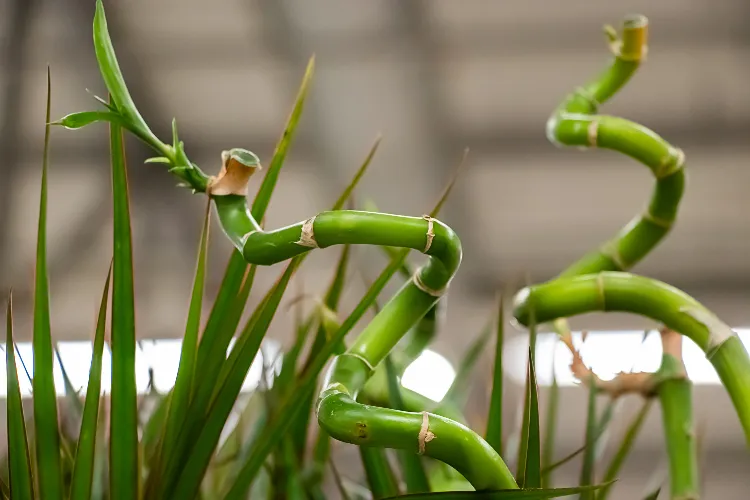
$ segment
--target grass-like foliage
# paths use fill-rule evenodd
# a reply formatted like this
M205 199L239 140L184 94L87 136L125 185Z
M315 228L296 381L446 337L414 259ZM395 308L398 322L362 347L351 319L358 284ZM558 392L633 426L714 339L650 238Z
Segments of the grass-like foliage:
M746 434L750 437L750 360L735 333L694 299L667 284L626 272L669 234L684 188L684 153L638 123L596 113L633 75L646 51L647 21L641 16L626 19L620 36L608 28L612 62L602 74L570 95L548 120L547 135L554 144L606 148L632 157L650 168L657 181L649 207L606 243L573 264L552 281L522 288L513 299L514 321L529 328L529 352L520 423L515 429L503 422L503 352L506 324L502 297L493 320L466 351L453 387L439 404L401 386L404 369L441 333L440 308L462 260L461 242L453 229L436 219L457 177L453 177L426 216L411 217L344 208L377 152L379 138L329 210L278 230L268 230L261 225L295 135L314 74L314 59L309 62L286 126L252 203L248 200L248 179L262 168L258 156L239 147L221 152L221 172L211 177L189 159L174 120L171 140L165 143L151 131L130 95L109 36L103 2L97 0L93 24L94 50L109 96L98 99L101 109L76 113L51 123L49 115L51 88L48 84L45 144L40 194L33 320L33 415L25 415L18 380L19 359L14 348L12 300L8 298L6 335L8 452L0 484L0 496L15 499L317 499L331 498L540 499L576 495L583 499L606 499L654 400L661 406L668 454L671 498L698 498L700 486L691 386L682 363L681 334L692 339L707 353L731 398ZM106 276L93 337L93 356L86 393L79 395L66 377L66 397L58 403L53 380L54 353L46 263L47 174L50 125L76 129L97 123L108 124L113 211L112 264ZM135 374L136 341L133 250L124 138L131 134L155 152L149 163L162 164L206 204L189 303L176 382L170 392L137 397ZM584 365L564 319L591 311L628 311L662 322L663 366L655 373L624 374L611 381L602 381ZM247 396L240 390L294 276L312 250L339 245L340 253L328 286L309 315L297 315L292 344L283 352L280 369L264 369L264 383ZM536 331L551 323L573 355L572 371L590 393L582 448L567 457L558 457L554 448L556 421L565 408L553 384L546 414L540 414L535 358ZM351 253L356 244L382 247L389 261L351 311L339 308L353 267ZM491 345L494 361L485 429L471 430L463 413L475 361ZM601 464L600 441L615 411L614 401L625 393L639 393L645 404L617 445L611 463ZM202 318L209 238L217 233L234 245L208 317ZM257 267L285 262L284 269L253 311L245 311ZM342 477L334 463L333 440L359 447L362 477ZM577 456L582 462L579 484L554 486L553 470ZM102 360L106 343L112 353L111 394L101 395ZM382 305L376 300L391 280L402 280L401 288ZM351 331L371 308L376 314L355 336ZM413 249L425 255L422 265L415 268L408 257ZM610 400L603 412L596 408L601 395ZM656 499L661 489L643 494Z

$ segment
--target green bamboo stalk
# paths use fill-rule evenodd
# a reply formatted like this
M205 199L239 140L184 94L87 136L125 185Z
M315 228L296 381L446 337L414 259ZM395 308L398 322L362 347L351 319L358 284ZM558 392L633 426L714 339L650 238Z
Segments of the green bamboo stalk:
M565 269L560 276L566 277L604 271L626 271L639 262L663 240L674 224L685 186L684 154L655 133L639 124L621 118L597 114L598 107L610 99L628 82L640 65L647 51L648 19L638 15L624 19L621 40L611 27L606 28L614 58L608 68L591 81L566 97L547 122L547 137L554 144L560 146L594 147L614 150L631 157L647 166L657 180L649 204L643 213L637 215L612 238ZM554 325L559 335L569 331L566 320L561 317Z
M624 272L603 272L580 276L556 279L550 282L523 288L514 299L514 316L519 323L526 324L529 320L529 310L532 305L537 321L546 322L596 311L612 311L629 312L648 317L662 323L667 327L693 340L703 351L716 370L733 403L750 447L750 358L738 335L714 314L690 296L678 289L660 281Z
M661 366L657 374L662 380L659 385L658 392L661 405L665 439L669 462L671 486L671 499L676 500L697 500L700 495L700 489L697 442L695 424L693 414L692 385L687 376L682 357L682 337L669 330L662 332L662 341L664 352Z

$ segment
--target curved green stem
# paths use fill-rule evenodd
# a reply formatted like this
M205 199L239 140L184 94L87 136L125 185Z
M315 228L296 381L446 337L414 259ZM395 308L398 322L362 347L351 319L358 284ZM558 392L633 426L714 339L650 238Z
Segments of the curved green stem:
M616 39L614 33L609 33L614 58L610 66L595 79L568 96L547 122L547 138L556 145L605 148L620 152L646 165L653 173L656 183L648 206L613 237L598 248L579 259L561 273L563 277L586 274L602 271L626 271L641 260L661 242L673 226L684 189L685 181L683 151L672 146L652 131L636 123L621 118L597 114L598 107L612 97L631 77L639 66L647 50L647 19L642 16L634 16L624 21L621 41ZM561 318L555 325L559 333L567 331L567 323Z
M476 489L517 488L514 478L501 458L480 436L457 422L424 412L405 412L365 405L356 399L374 370L399 342L434 306L449 284L461 261L460 240L449 227L430 217L411 217L363 211L347 210L323 212L307 220L272 231L264 231L251 216L244 196L247 180L258 165L225 153L222 173L206 189L214 201L223 230L249 264L271 265L315 249L341 244L363 244L416 249L431 257L381 310L365 328L346 352L335 359L330 369L318 402L317 413L320 425L334 438L359 445L411 449L446 462L465 475ZM431 437L439 436L435 445L426 446Z
M614 311L635 313L659 321L669 328L693 340L704 352L716 370L734 405L747 440L750 446L750 358L742 342L733 330L697 301L677 288L656 280L623 272L603 272L564 278L522 289L516 296L514 302L514 317L522 324L528 324L531 307L537 320L546 322L596 311Z

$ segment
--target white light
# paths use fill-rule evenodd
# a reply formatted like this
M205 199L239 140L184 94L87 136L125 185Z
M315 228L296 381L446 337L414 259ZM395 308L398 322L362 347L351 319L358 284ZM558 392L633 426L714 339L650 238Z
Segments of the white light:
M410 364L404 372L402 379L402 386L422 395L436 402L440 402L444 398L455 378L456 373L449 361L446 358L435 352L430 350L424 350L421 355Z
M143 394L149 390L149 368L153 369L153 383L156 390L163 393L169 391L174 384L178 369L181 350L181 340L177 339L142 340L136 352L136 385L138 393ZM74 389L83 395L86 390L92 356L92 343L84 341L62 342L57 344L62 363ZM241 392L250 392L259 384L263 371L263 355L267 364L273 363L273 370L278 374L281 364L281 347L279 343L269 339L264 341L261 350L253 361L243 384ZM17 343L18 349L16 359L21 394L25 397L31 395L31 384L21 362L25 364L30 376L33 376L33 352L31 342ZM105 344L102 363L101 390L109 394L111 388L111 354ZM3 354L0 358L0 398L7 397L6 360L4 353L5 344L0 342ZM60 364L55 356L53 367L53 375L57 394L61 396L65 394L64 380ZM270 385L273 377L272 373L268 373L266 382ZM230 342L230 349L234 342Z
M581 332L573 332L574 343L580 352L586 366L592 369L596 375L605 380L611 379L619 372L655 372L661 363L662 349L658 333L653 331L643 340L644 331L599 331L588 333L585 343L581 343ZM540 333L537 338L536 359L535 369L539 386L549 386L552 382L553 369L559 386L571 386L579 384L569 369L573 354L559 341L555 333ZM689 378L695 385L720 385L719 377L701 349L691 340L684 336L683 345L683 358ZM503 355L506 374L519 383L524 383L526 375L526 365L528 338L522 335L509 341ZM740 328L734 330L746 348L750 347L750 329Z

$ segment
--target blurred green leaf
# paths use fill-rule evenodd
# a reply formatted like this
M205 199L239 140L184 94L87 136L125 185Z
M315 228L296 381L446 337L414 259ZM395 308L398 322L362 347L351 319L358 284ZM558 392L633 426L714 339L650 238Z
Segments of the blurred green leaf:
M659 496L661 491L661 487L649 494L643 499L645 500L657 500Z
M597 391L593 382L593 375L588 390L589 395L585 437L585 445L582 468L580 475L579 484L584 485L589 485L593 483L596 446L598 425L596 417L596 397ZM581 500L589 500L593 499L593 493L581 494Z
M503 368L504 324L504 301L502 293L498 301L495 334L495 345L492 386L485 438L488 443L498 454L502 453L503 424L502 420L503 416L503 379L504 375Z
M341 477L332 459L330 462L330 466L334 477L334 481L341 497L341 500L351 500L345 488Z
M35 436L39 494L42 498L51 500L62 499L62 471L60 459L60 438L58 424L57 398L53 374L54 361L50 327L49 281L47 270L47 179L49 148L51 89L50 71L48 67L47 76L46 120L40 196L36 254L34 298L33 347L34 376L32 380Z
M493 333L492 324L488 323L483 329L480 334L465 352L458 366L457 372L453 382L449 390L444 399L453 402L453 404L459 407L463 407L469 395L475 368L476 368L480 357L486 350L487 344Z
M373 500L378 500L400 494L397 480L389 464L385 449L381 448L359 446L358 449L369 488L372 494Z
M87 500L92 498L92 486L93 486L96 439L98 429L103 353L107 311L107 306L112 269L111 265L106 278L97 319L88 383L73 471L71 479L70 500Z
M249 368L258 351L289 282L301 259L296 256L288 265L284 273L274 286L250 319L234 346L219 377L219 385L209 407L207 416L198 429L187 429L189 436L196 436L192 440L192 449L187 456L174 484L167 482L166 495L171 498L191 498L197 493L202 476L208 466L212 454L217 444L226 421L234 405ZM176 459L184 454L178 451L173 461L168 464L167 481L176 476L168 471L179 470L181 464Z
M82 417L83 411L83 405L78 392L73 385L68 373L61 358L59 351L59 346L56 345L54 349L54 353L61 370L65 391L65 400L67 404L67 411L73 420L77 421Z
M6 351L7 409L7 424L8 446L9 488L13 500L30 500L34 498L32 473L26 429L14 350L12 300L12 292L10 292L7 304L6 315Z
M534 357L530 346L529 351L529 369L528 376L529 378L527 386L529 391L529 424L528 441L526 459L524 488L541 488L541 446L538 401L538 387L536 378Z
M521 425L518 453L516 481L522 488L527 482L527 467L529 463L529 452L538 456L531 458L531 463L540 462L538 446L534 447L534 437L532 433L536 427L536 444L539 440L538 406L533 408L536 403L536 380L532 379L536 345L537 332L534 312L533 309L530 313L529 332L529 356L527 362L527 376L525 385L524 402ZM536 420L532 422L532 414L536 410ZM531 472L532 476L537 474L536 470ZM532 392L534 397L532 400Z
M430 486L421 457L408 450L395 450L401 465L401 474L406 486L407 493L418 493L430 491ZM401 384L390 356L387 356L384 361L388 382L390 401L390 408L397 410L406 411L401 394Z
M196 364L198 341L205 284L206 264L209 237L210 203L207 203L203 222L188 314L181 349L180 360L175 383L171 392L159 463L158 474L162 470L164 461L168 462L174 459L173 455L180 430L188 412L191 392L197 376L196 372L198 368Z
M132 243L126 161L124 152L122 131L118 125L110 124L110 138L114 218L111 333L111 363L110 460L110 493L112 500L136 500L139 489L138 440L138 422L135 365L136 348L135 333L135 316Z
M614 480L618 475L625 460L632 448L651 407L652 403L651 398L644 401L640 410L627 428L622 440L611 460L610 464L607 468L603 479L605 482ZM597 494L597 500L605 500L610 492L611 485L601 489ZM658 490L656 494L658 497Z
M542 450L542 487L549 487L553 484L552 475L552 470L550 467L553 463L555 446L557 417L558 413L559 399L559 387L553 363L552 374L552 383L548 395L548 402L544 436L544 444Z
M276 185L281 170L292 142L295 136L315 70L315 57L310 57L292 109L281 137L278 142L277 146L267 172L252 204L252 216L257 221L262 220L265 214Z
M533 499L535 500L557 498L578 494L582 494L595 491L604 485L594 485L592 486L584 486L563 488L512 490L501 490L482 492L442 492L419 494L404 495L386 498L385 500L399 499L414 500L524 500Z

